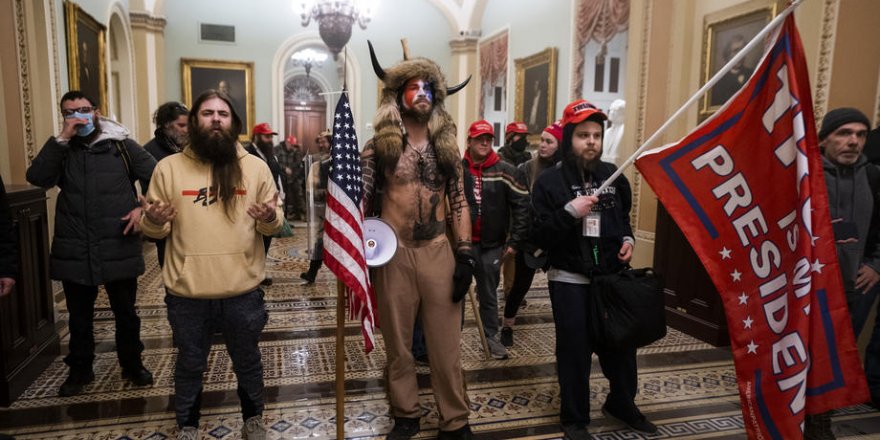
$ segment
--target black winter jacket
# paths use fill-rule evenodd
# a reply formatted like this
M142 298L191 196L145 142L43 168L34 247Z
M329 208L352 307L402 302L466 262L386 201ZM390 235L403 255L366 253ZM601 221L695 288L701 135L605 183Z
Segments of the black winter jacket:
M601 162L585 184L579 171L560 162L540 175L533 188L532 201L535 214L533 229L535 240L549 253L548 262L551 267L588 276L596 274L616 272L624 266L617 257L625 237L633 237L629 216L631 205L631 189L627 179L622 175L600 195L601 216L600 221L601 227L600 238L585 237L582 232L582 220L574 217L563 207L576 196L592 194L617 168L611 163Z
M493 152L482 165L489 165L481 168L478 176L470 167L470 159L467 154L462 163L465 194L470 210L472 230L476 224L478 214L480 217L479 242L482 247L489 248L506 245L518 250L528 234L528 191L521 172L509 163L501 160ZM481 196L479 205L474 191L478 178L481 182Z
M156 160L139 145L128 137L127 129L112 121L101 118L101 133L88 147L78 138L71 139L66 145L58 143L54 137L48 140L27 171L26 178L32 184L45 188L51 188L57 185L60 189L56 206L54 234L50 258L51 278L91 286L102 285L109 281L134 278L144 272L141 236L136 234L122 235L127 222L120 220L138 205L124 161L117 148L117 144L126 149L131 160L131 179L140 180L142 186L147 188Z

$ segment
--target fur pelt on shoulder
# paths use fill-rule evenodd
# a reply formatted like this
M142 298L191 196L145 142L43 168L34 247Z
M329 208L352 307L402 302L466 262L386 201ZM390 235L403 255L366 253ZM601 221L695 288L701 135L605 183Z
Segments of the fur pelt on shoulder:
M456 141L456 125L446 110L444 103L447 93L446 80L438 65L433 61L420 57L403 61L392 67L385 69L386 75L380 103L375 115L374 122L375 135L373 139L377 157L383 167L394 167L403 151L405 144L405 135L398 103L398 98L402 88L409 79L419 77L433 84L433 109L428 122L429 141L434 146L438 159L438 166L443 174L448 177L456 176L456 166L461 160L460 152Z

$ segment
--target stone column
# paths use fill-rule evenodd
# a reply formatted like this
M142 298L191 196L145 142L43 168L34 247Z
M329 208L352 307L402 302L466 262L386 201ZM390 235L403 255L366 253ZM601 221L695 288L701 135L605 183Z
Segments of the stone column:
M169 100L165 82L165 71L164 54L165 50L164 31L166 20L141 11L130 11L129 16L132 29L132 36L134 48L134 55L135 76L138 87L136 88L138 107L136 116L140 130L139 136L144 141L151 138L153 129L152 114L162 103ZM168 68L178 68L176 65Z

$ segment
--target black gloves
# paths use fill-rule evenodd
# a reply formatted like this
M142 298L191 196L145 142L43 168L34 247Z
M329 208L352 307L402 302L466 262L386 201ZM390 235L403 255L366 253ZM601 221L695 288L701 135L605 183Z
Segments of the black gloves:
M453 280L454 283L452 297L452 301L456 303L460 302L467 292L471 284L476 263L470 249L466 250L459 250L456 254L456 262Z

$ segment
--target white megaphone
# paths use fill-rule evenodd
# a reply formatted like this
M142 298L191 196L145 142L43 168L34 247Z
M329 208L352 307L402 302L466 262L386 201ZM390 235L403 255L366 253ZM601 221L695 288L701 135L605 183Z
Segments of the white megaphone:
M393 257L396 252L398 242L396 234L389 224L378 218L374 217L364 218L363 226L364 230L364 245L366 262L369 267L379 267L388 263Z

